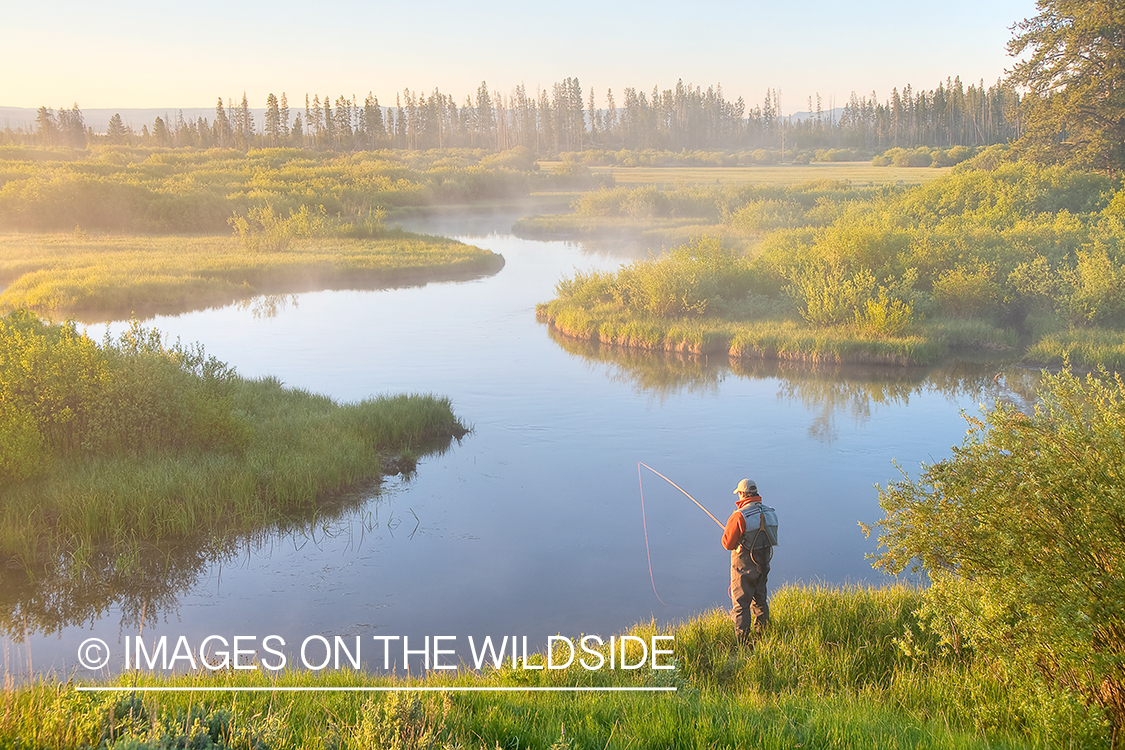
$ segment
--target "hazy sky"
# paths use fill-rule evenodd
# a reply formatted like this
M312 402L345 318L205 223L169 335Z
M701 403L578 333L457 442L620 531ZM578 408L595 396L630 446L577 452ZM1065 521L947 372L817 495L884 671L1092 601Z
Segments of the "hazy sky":
M807 97L820 93L825 109L832 98L839 105L853 92L885 99L893 87L933 88L947 77L991 84L1012 64L1004 49L1013 23L1035 14L1034 0L948 0L944 3L846 2L827 0L703 0L673 4L643 0L571 0L565 3L505 0L401 0L397 2L214 0L172 3L135 0L40 0L6 4L0 36L0 106L57 108L77 103L83 108L212 107L219 96L239 100L245 90L252 107L264 107L267 94L286 92L293 106L307 94L363 96L370 90L386 105L404 88L428 93L437 87L460 103L483 82L506 95L520 82L532 93L568 77L578 77L586 96L592 86L602 107L606 88L612 88L619 103L624 86L646 91L673 87L678 79L703 88L720 83L728 100L743 96L751 107L763 100L767 89L780 89L783 112L806 109Z

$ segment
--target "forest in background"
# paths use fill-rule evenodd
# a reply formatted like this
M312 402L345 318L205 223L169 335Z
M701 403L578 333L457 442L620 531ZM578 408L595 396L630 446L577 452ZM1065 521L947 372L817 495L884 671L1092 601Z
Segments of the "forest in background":
M781 92L770 88L760 104L750 104L741 96L729 101L720 84L704 88L678 81L673 88L623 89L619 102L612 91L584 90L576 77L531 93L521 85L505 95L484 83L461 103L436 88L430 93L406 89L396 94L393 106L369 92L361 101L356 95L305 94L303 104L271 93L257 119L245 92L240 101L218 97L214 117L185 117L182 110L133 129L117 114L102 133L88 126L77 104L69 108L39 107L34 127L0 130L0 145L84 147L100 144L211 148L289 147L333 151L393 149L474 148L501 151L522 147L542 156L589 149L653 149L677 151L686 149L775 150L782 154L829 149L857 149L867 153L861 159L894 147L983 146L1011 141L1021 136L1019 91L1005 81L965 85L958 76L927 90L907 85L883 101L854 93L841 106L831 101L826 109L820 95L807 97L807 111L799 116L782 115Z

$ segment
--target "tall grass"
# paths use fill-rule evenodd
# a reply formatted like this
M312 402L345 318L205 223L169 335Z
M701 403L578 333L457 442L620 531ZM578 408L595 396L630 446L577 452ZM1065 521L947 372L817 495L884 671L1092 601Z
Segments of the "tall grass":
M941 651L912 615L920 596L913 588L806 587L783 588L774 595L772 629L750 650L737 644L726 612L712 611L667 629L650 623L628 631L644 639L657 633L674 635L674 670L522 670L509 668L418 678L375 677L356 672L259 674L225 672L164 677L137 673L122 675L110 684L213 687L239 685L334 687L373 685L407 688L412 685L499 686L595 685L676 687L675 693L289 693L82 693L53 680L5 691L0 716L0 743L46 747L94 746L119 747L258 747L625 748L629 747L882 748L1043 748L1108 746L1106 724L1071 695L1042 689L1032 676L1000 682L983 662Z
M1087 329L1073 329L1063 334L1048 334L1029 347L1025 357L1029 361L1036 363L1057 366L1067 363L1077 367L1095 368L1102 364L1110 370L1125 371L1125 331L1117 330Z
M152 544L195 537L224 537L311 512L328 496L379 476L384 458L405 455L408 460L466 433L446 399L417 395L382 396L343 406L329 398L282 386L275 379L244 379L197 348L165 347L158 333L134 326L116 342L107 340L99 347L69 326L45 326L23 311L0 320L0 443L14 436L33 436L20 462L0 461L0 559L29 571L61 565L89 555L98 546L127 551L138 539Z

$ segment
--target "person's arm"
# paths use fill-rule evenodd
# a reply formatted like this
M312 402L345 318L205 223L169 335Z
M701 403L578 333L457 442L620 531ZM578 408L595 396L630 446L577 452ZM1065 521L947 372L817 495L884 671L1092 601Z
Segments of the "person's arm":
M723 532L722 543L723 547L728 550L733 550L737 548L745 531L745 520L743 515L740 511L735 511L728 520Z

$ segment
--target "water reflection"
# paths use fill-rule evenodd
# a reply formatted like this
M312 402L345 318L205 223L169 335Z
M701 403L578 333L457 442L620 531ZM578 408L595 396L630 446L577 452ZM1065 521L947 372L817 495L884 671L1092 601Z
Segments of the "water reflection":
M280 312L290 309L296 310L299 306L297 293L291 293L261 295L235 303L240 310L250 310L255 319L275 318Z
M778 399L799 404L814 415L808 429L808 437L826 445L838 439L837 419L845 415L858 425L868 421L878 406L908 406L912 397L921 394L938 394L953 400L971 399L986 408L1004 402L1029 413L1034 407L1040 371L1013 365L954 361L927 367L807 363L794 361L743 359L674 352L656 352L570 338L548 327L548 336L563 350L604 371L609 380L631 385L637 392L647 393L662 402L684 393L716 393L728 374L751 380L777 380Z
M379 529L412 538L422 522L411 508L404 514L380 508L385 495L382 478L332 496L314 510L248 533L197 537L157 545L139 539L127 548L94 545L91 552L65 555L53 565L32 570L10 567L0 569L0 632L17 641L31 634L55 634L70 626L90 624L116 612L121 630L142 631L146 623L160 622L176 615L178 601L212 571L221 576L222 567L246 555L269 558L276 545L291 545L296 549L317 549L327 540L346 539L345 549L355 552L362 548L368 535ZM414 477L416 458L399 458L386 462L384 476L400 475L407 484ZM417 456L440 456L449 450L455 438L448 438L429 444Z

